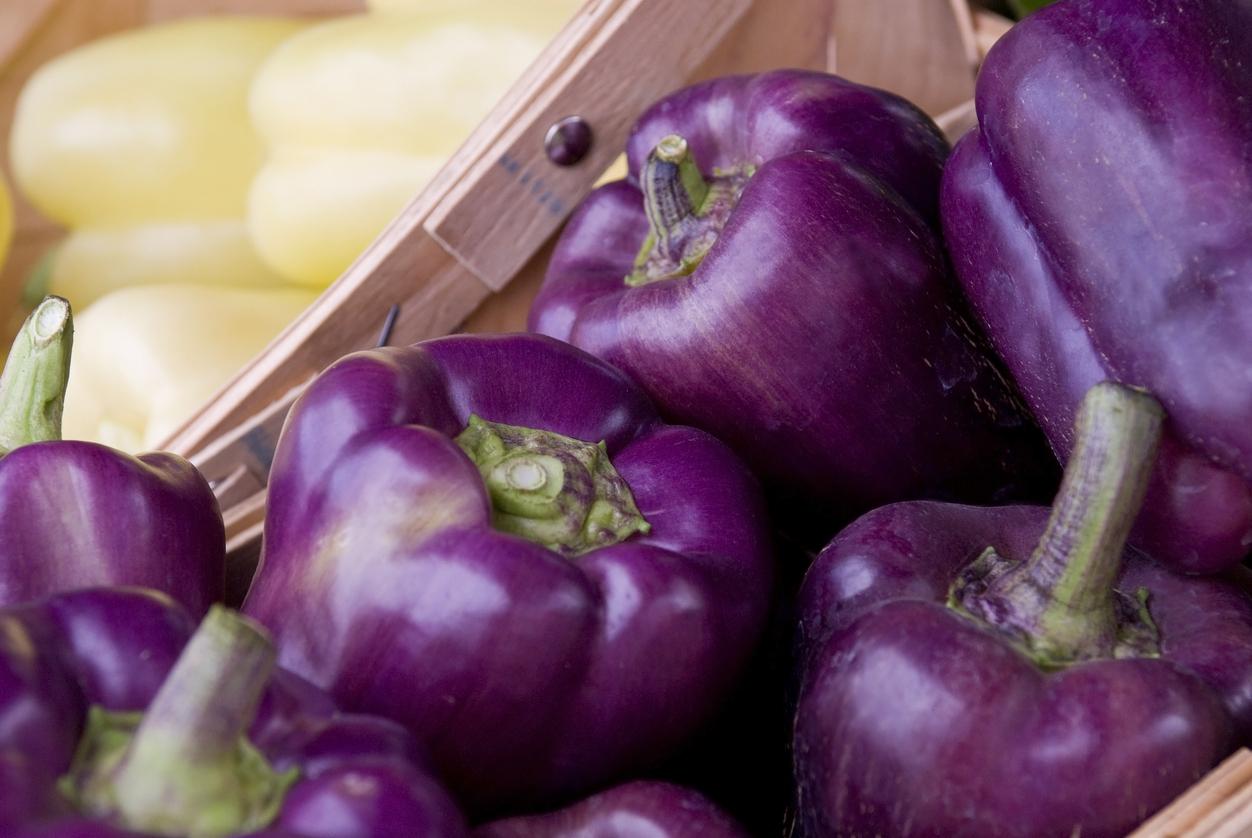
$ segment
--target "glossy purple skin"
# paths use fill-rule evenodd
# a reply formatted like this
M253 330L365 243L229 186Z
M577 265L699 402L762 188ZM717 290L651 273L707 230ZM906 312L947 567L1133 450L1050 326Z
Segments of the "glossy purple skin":
M1049 450L967 317L938 235L931 226L947 146L926 117L901 99L824 74L780 71L708 81L664 99L641 117L627 146L631 177L593 191L564 228L529 316L528 329L570 341L624 370L642 385L667 419L705 429L729 444L761 478L781 526L819 546L856 515L883 503L921 496L984 502L1013 499L1050 500L1059 471ZM671 131L686 137L704 173L751 163L759 166L704 260L691 275L632 288L623 283L649 230L636 179L649 150Z
M94 822L75 814L54 789L55 780L69 768L90 704L120 711L142 711L152 699L197 625L188 611L165 594L144 589L98 588L59 594L29 605L0 609L0 834L34 838L123 838L141 834ZM255 835L294 838L388 838L399 824L407 826L406 837L463 838L467 827L458 806L435 778L419 745L397 724L381 718L341 713L324 693L292 673L278 669L267 686L248 737L279 771L294 767L301 771L272 827ZM321 812L321 821L314 824L310 814ZM340 812L338 821L326 813Z
M225 530L217 501L205 478L185 459L163 451L132 456L96 443L66 440L35 443L19 447L0 459L0 605L19 603L78 588L105 586L138 586L164 591L182 603L198 618L224 596Z
M1102 0L1059 0L1015 26L986 59L977 84L978 127L961 139L949 161L942 185L942 217L956 272L978 316L1063 460L1072 446L1071 423L1081 395L1098 380L1111 379L1145 387L1165 404L1170 418L1153 482L1131 541L1161 561L1188 572L1210 572L1241 561L1252 546L1252 295L1252 73L1252 6L1220 0Z
M408 838L421 835L436 836L464 835L465 827L461 815L442 786L429 774L402 764L374 760L329 768L291 790L274 827L299 835L345 838Z
M1252 606L1245 569L1203 578L1177 576L1128 548L1118 586L1126 592L1148 589L1148 607L1161 635L1161 658L1093 661L1046 674L1003 640L944 606L955 575L989 545L1008 558L1025 559L1042 533L1050 510L1032 506L985 508L916 501L886 506L862 517L833 540L809 569L800 593L801 683L792 749L804 836L1013 836L1017 838L1069 838L1080 823L1082 836L1121 836L1186 789L1237 745L1252 742Z
M593 788L669 754L710 716L747 659L762 629L771 591L772 559L766 516L756 480L725 446L701 431L663 424L642 392L619 371L565 343L537 334L455 336L348 356L327 370L296 402L282 432L271 473L264 556L242 611L268 627L279 645L280 663L326 689L343 707L397 719L427 745L446 780L475 817ZM588 441L601 441L652 530L570 561L534 542L492 530L489 500L477 469L452 440L473 413L488 421L546 430Z
M735 820L698 791L663 781L636 780L616 786L555 811L496 820L476 827L471 834L472 838L658 838L749 838L749 833Z

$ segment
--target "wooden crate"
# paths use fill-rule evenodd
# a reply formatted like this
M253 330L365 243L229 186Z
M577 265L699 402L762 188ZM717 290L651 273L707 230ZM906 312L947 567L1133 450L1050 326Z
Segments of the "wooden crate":
M400 345L459 331L520 331L556 235L569 212L619 156L628 128L644 107L668 92L702 78L788 66L823 69L901 94L926 110L952 139L974 124L973 85L979 62L1010 22L961 0L589 0L443 168L325 293L161 446L191 458L215 487L227 525L233 586L242 591L259 556L268 470L281 424L293 399L321 370L348 352L377 345L384 329L389 342ZM7 130L20 87L39 64L81 43L121 29L209 13L295 14L314 17L363 11L365 0L11 0L0 5L0 168L9 182ZM1252 753L1243 748L1134 833L1131 838L1252 838ZM0 324L11 336L24 315L18 302L24 277L46 248L65 234L15 194L17 228L13 251L0 277ZM596 139L588 156L574 167L557 168L543 154L543 137L551 123L574 114L590 122Z

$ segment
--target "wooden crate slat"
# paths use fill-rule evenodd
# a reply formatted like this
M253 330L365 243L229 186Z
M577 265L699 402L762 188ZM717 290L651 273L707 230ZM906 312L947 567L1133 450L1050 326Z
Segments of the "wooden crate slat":
M1240 805L1231 809L1231 810L1206 838L1249 838L1252 834L1252 791L1245 790Z
M832 25L833 49L833 71L852 80L894 92L908 99L932 116L944 113L972 98L978 57L977 40L968 6L964 0L880 0L871 4L860 0L834 0Z
M224 522L228 544L241 536L247 537L250 532L263 525L265 506L265 494L262 490L243 502L235 505L228 515L224 516Z
M782 67L791 67L825 71L829 69L828 61L832 7L830 0L756 0L714 48L700 68L695 71L686 82L691 83L730 73L754 73Z
M59 0L25 0L0 5L0 73L4 72L20 52L33 39L40 28L50 17Z
M215 440L190 459L211 485L222 509L227 512L236 504L249 499L268 484L268 475L279 433L290 406L308 382L301 382L242 426Z
M963 134L976 125L976 113L975 102L972 98L957 106L934 116L935 123L942 131L949 142L954 144Z
M980 58L980 62L997 40L1010 29L1014 22L1002 16L985 10L979 9L974 12L974 26L975 36Z
M1214 830L1236 817L1246 819L1252 811L1252 754L1247 748L1240 748L1202 778L1182 795L1140 826L1127 838L1209 838Z
M513 121L425 220L425 228L492 290L502 289L563 221L599 175L619 154L623 139L639 113L661 95L691 77L707 55L749 7L752 0L627 0L591 28L591 40L533 102L525 118ZM575 166L557 167L546 158L543 141L548 128L561 118L578 115L587 120L596 139L586 158Z

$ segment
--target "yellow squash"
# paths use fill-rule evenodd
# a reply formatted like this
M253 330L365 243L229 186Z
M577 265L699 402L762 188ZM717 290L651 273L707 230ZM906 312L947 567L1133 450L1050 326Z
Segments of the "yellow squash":
M156 447L314 300L317 292L305 289L256 289L168 284L128 287L106 295L75 316L74 354L65 402L63 433L66 438L96 440L132 453Z
M454 0L418 2L391 0L372 12L327 21L288 38L264 63L253 84L249 103L255 126L269 147L269 158L253 182L248 202L248 224L261 254L274 269L291 279L322 287L337 277L419 190L504 94L581 4L576 0Z
M24 86L16 106L10 140L11 163L18 188L45 216L70 228L70 235L51 261L49 291L66 297L80 309L111 288L155 281L185 281L273 285L283 280L260 259L248 236L245 220L247 193L266 151L246 112L248 89L261 62L281 41L309 24L299 20L251 16L220 16L144 27L91 41L43 65Z

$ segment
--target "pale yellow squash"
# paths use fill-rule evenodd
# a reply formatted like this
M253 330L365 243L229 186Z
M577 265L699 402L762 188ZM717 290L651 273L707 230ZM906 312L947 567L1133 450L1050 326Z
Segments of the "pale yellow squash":
M169 284L130 287L107 294L85 309L74 313L74 345L64 413L63 432L66 438L98 441L133 453L157 446L312 302L316 293L302 288L254 289Z
M581 4L575 0L413 0L386 3L387 9L332 20L295 34L272 53L256 76L249 103L255 125L271 151L268 161L255 178L248 201L248 222L259 251L270 265L289 278L321 287L336 278L420 189L498 101Z

